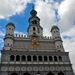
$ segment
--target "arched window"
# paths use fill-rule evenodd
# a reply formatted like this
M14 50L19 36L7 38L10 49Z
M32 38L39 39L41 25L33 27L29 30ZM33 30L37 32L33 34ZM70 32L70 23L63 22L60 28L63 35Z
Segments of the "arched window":
M37 61L37 57L35 56L33 56L33 61Z
M33 32L34 35L37 33Z
M27 61L31 61L31 56L27 56Z
M66 75L62 72L59 72L58 75Z
M38 21L34 20L34 24L37 24L37 22Z
M16 57L16 61L20 61L20 56L18 54Z
M38 60L41 61L42 61L42 56L38 56Z
M59 61L62 61L62 57L60 55L59 57Z
M13 73L10 75L19 75L17 73Z
M59 47L58 45L57 48Z
M61 45L60 46L61 48Z
M23 60L21 61L25 61L26 59L27 58L23 55L21 59Z
M52 61L52 56L49 56L49 61Z
M51 72L50 72L46 75L55 75Z
M14 55L11 55L10 57L10 61L14 61L14 57L15 59Z
M11 29L10 27L9 30Z
M22 75L32 75L29 73L25 73Z
M55 55L54 57L54 61L57 61L57 57Z
M39 27L38 29L38 33L40 33Z
M44 56L44 61L47 61L47 56Z
M55 34L55 31L54 32Z
M34 75L44 75L41 73L37 73Z
M35 31L35 27L33 27L33 31Z
M10 34L11 33L7 34L10 35Z
M9 42L7 45L9 46Z
M31 22L33 23L31 24L37 24L37 21L35 20Z

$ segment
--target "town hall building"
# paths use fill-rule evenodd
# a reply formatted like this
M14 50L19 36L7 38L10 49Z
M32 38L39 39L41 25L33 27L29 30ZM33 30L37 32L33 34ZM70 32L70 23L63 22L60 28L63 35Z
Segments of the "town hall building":
M1 57L0 71L0 75L74 75L73 68L72 70L72 65L69 58L69 52L65 52L65 50L63 46L63 41L60 34L60 30L57 26L53 25L50 31L52 35L51 37L43 36L43 29L41 25L40 24L40 19L37 15L37 10L36 12L34 8L30 11L31 16L28 20L29 24L29 27L27 29L28 34L27 36L25 35L17 35L19 34L14 35L14 31L16 27L15 26L12 22L9 22L6 26L6 33L4 39L4 43L3 50L1 50L2 58Z

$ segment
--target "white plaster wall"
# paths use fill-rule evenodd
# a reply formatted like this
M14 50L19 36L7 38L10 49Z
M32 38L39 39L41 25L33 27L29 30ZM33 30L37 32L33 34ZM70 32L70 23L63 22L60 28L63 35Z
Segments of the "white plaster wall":
M10 50L10 47L4 47L5 50Z
M12 45L13 47L13 39L9 38L7 38L7 40L6 38L4 43L5 45L9 44L10 47Z
M61 37L60 34L59 30L58 29L54 29L53 31L52 29L52 34L53 38L58 37L58 36ZM55 34L54 32L55 30ZM57 32L56 33L56 31L57 31Z
M29 36L33 34L33 33L34 32L38 35L39 36L43 36L42 30L39 26L39 30L40 32L38 34L38 29L37 31L38 26L34 25L36 26L31 26L29 30L29 34L28 32ZM35 27L35 31L34 31L33 30L33 27Z
M56 41L55 44L56 48L62 49L60 50L63 51L64 51L63 45L61 41ZM61 44L61 48L60 46ZM57 46L58 46L59 47L57 47Z
M14 44L14 49L17 50L15 49L20 49L23 50L21 49L27 50L31 50L33 48L32 43L33 42L21 41L15 41ZM38 49L45 50L53 51L52 50L54 51L56 48L54 43L47 42L49 43L45 42L38 42Z
M6 34L10 34L9 33L14 35L14 27L12 26L7 26L6 30ZM9 29L10 28L12 29Z

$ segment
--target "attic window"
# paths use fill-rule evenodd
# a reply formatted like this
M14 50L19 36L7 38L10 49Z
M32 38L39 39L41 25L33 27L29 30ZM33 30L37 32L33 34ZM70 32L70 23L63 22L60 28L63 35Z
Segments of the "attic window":
M54 32L55 34L55 31Z
M33 31L35 31L35 27L33 27Z
M10 61L14 61L14 57L15 59L14 55L11 55L10 57Z
M11 29L10 27L9 30Z
M54 57L54 61L57 61L57 57L55 55Z
M33 32L34 35L37 33Z
M16 61L20 61L20 56L18 54L16 57Z
M38 29L38 33L40 33L39 27Z
M10 34L11 33L7 34L10 35Z
M37 21L35 20L31 22L33 23L31 24L37 24Z

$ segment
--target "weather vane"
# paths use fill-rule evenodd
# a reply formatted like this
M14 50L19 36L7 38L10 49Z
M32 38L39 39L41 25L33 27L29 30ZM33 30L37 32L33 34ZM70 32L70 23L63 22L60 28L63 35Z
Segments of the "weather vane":
M34 7L35 1L36 0L32 0L32 9L34 9L35 5Z
M34 4L32 4L32 9L34 9Z
M34 4L32 2L32 9L34 9Z

